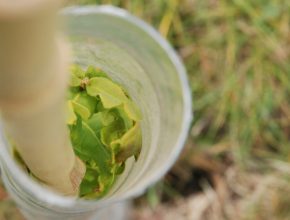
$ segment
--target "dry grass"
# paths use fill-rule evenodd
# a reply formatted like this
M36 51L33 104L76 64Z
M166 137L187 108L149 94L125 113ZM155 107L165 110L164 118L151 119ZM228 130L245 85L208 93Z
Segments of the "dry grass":
M288 220L290 215L289 206L290 201L289 196L290 191L289 182L280 174L263 175L257 172L245 172L237 167L230 167L224 171L224 175L214 175L215 188L213 188L205 182L203 184L203 191L190 196L175 200L174 202L156 206L155 210L146 206L139 206L132 214L132 219L145 220L174 220L178 219L183 220L266 220Z

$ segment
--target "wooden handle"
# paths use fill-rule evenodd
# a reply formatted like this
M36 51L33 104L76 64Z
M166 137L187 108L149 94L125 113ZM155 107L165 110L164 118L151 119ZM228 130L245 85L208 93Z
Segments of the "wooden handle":
M52 11L56 12L63 3L65 1L61 0L0 0L0 19L19 20L19 18L24 18L36 16L44 13L47 12L51 13Z
M76 194L85 172L85 166L75 155L69 139L68 130L65 123L65 107L64 103L68 78L68 67L69 51L67 46L57 32L57 10L60 1L52 0L47 1L41 0L30 0L20 1L0 0L0 106L5 128L16 144L17 149L27 165L34 175L47 184L63 194L70 195Z

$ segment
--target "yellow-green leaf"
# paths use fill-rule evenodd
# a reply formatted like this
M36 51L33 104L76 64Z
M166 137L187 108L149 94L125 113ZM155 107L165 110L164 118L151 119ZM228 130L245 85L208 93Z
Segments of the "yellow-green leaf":
M121 107L117 107L116 111L117 109L118 118L119 116L122 120L124 124L126 130L129 130L133 125L133 120L129 117L128 113L124 110L124 106L119 106Z
M118 120L108 126L104 127L101 131L101 139L102 143L108 147L110 146L112 141L119 139L125 131L124 130L124 126L121 120Z
M110 111L106 110L106 111L101 112L101 116L102 120L104 126L107 126L111 124L115 119L115 118L114 114Z
M71 65L70 68L71 73L77 77L81 79L85 77L85 73L80 66L76 65Z
M97 104L97 99L88 95L85 93L79 93L72 101L73 107L76 113L80 115L84 120L88 120L89 117L93 114Z
M142 119L142 115L139 108L137 107L135 103L128 99L129 100L125 103L124 104L124 109L127 114L128 114L129 118L130 118L135 121L140 121Z
M142 142L141 129L139 123L136 123L132 128L123 135L121 139L112 142L113 145L120 144L119 151L116 156L116 161L119 162L123 162L128 158L134 155L137 159L139 155L140 154Z
M76 74L71 74L70 82L69 85L73 87L76 87L81 85L82 80L75 75Z
M104 108L112 108L120 105L123 103L127 102L128 98L127 97L119 85L106 78L100 77L94 77L90 79L89 83L86 87L87 93L92 96L100 96Z
M104 126L104 124L102 118L102 112L98 112L98 113L93 114L89 120L87 122L88 124L95 133L98 134L100 131Z
M71 138L74 149L77 155L82 159L87 162L93 160L96 164L98 168L98 172L103 175L108 174L110 170L109 163L110 165L110 161L109 161L111 157L110 153L106 147L101 143L99 139L89 125L83 121L79 120L78 118L77 124L71 127Z
M102 70L93 66L89 66L86 71L85 75L90 78L97 77L106 77L107 79L107 74L102 71Z
M75 124L76 120L77 120L77 116L75 114L73 109L73 105L71 101L67 101L67 115L66 113L67 117L66 122L68 125L71 125Z

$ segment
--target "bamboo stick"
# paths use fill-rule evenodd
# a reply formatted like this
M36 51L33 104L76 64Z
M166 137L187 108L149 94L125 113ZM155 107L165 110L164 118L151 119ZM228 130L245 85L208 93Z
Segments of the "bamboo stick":
M69 50L63 39L57 33L57 10L61 1L49 0L24 0L20 1L0 0L0 107L3 121L6 130L16 144L17 149L29 168L36 177L54 189L66 195L75 195L85 172L85 166L75 155L69 139L68 132L65 122L65 112L64 103L67 83L69 74L67 70L69 55Z

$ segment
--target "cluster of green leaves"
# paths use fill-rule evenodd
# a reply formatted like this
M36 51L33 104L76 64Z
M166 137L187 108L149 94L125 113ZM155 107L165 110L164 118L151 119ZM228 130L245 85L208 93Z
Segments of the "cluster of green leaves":
M125 166L125 162L129 157L134 156L136 160L140 153L142 141L140 125L141 115L140 111L121 86L111 80L106 73L101 70L91 66L85 71L78 66L74 65L71 69L71 77L69 93L67 104L69 113L68 114L67 123L69 127L72 144L75 152L86 165L86 173L80 187L80 197L91 198L99 198L106 194L114 182L117 176L123 172Z

